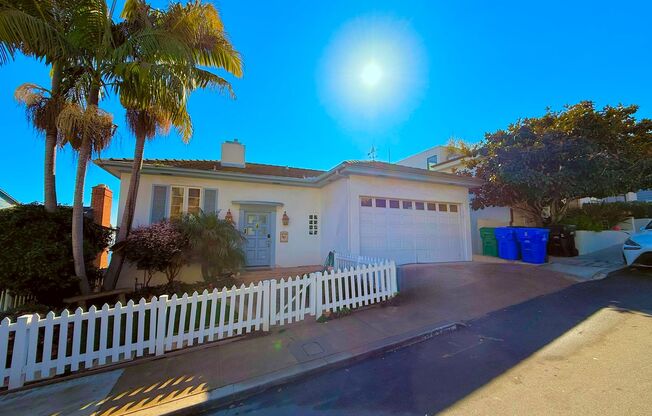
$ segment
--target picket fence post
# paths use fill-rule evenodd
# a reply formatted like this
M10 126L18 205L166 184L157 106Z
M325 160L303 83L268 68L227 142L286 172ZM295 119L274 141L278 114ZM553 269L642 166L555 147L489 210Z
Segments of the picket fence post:
M316 301L316 291L317 287L316 278L316 273L309 273L309 280L308 289L310 293L309 302L310 312L308 313L312 316L315 316L317 312Z
M32 315L21 315L18 319L16 323L15 338L9 375L9 381L8 388L12 389L20 387L24 384L24 374L23 370L26 364L28 346L27 341L29 336L28 325L32 319Z
M155 314L150 321L150 325L156 325L155 355L158 356L163 355L165 351L166 320L168 295L161 295L157 300L158 303L153 307L151 309L153 315ZM152 298L153 303L155 298Z
M263 283L263 326L262 324L263 331L269 331L270 325L271 292L270 285L270 281L266 279Z
M316 319L320 319L323 309L323 272L314 273L315 297L315 302L313 308Z

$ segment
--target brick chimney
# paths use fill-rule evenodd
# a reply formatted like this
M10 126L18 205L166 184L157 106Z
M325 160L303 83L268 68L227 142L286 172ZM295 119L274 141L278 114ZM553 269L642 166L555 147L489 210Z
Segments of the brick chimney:
M99 184L92 188L91 205L93 215L93 219L96 224L106 227L111 227L110 221L112 205L112 196L113 192L105 184ZM95 266L102 269L108 267L108 249L98 255L94 262Z

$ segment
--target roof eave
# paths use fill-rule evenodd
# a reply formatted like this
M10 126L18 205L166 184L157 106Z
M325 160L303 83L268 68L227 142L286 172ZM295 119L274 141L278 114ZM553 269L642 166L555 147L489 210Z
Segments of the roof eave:
M380 176L406 180L461 186L468 188L475 188L481 186L483 182L480 179L452 174L439 172L427 171L423 173L413 172L376 167L362 166L353 166L345 167L345 172L365 176Z
M152 174L174 176L181 176L198 178L232 180L238 181L262 183L283 184L298 186L316 186L316 179L320 177L298 178L267 175L259 175L233 172L217 171L212 171L164 166L159 166L143 165L142 174ZM95 163L120 179L120 173L131 173L131 162L123 161L101 160L96 160Z

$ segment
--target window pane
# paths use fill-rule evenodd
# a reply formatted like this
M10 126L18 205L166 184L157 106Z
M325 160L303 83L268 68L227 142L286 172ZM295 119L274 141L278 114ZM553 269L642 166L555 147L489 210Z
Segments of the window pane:
M361 206L366 207L371 207L372 205L372 200L373 199L364 197L362 198L361 199Z
M198 214L200 211L200 200L201 190L198 188L188 188L188 213L193 214Z
M453 204L449 205L450 212L458 212L458 206Z
M442 212L447 212L447 205L445 204L439 204L439 211Z
M427 209L430 211L436 211L436 204L434 203L427 203Z
M376 199L375 202L375 206L381 208L385 208L386 206L386 200L384 199Z
M402 201L403 209L412 209L412 201Z
M399 200L390 200L389 203L389 207L392 208L399 208Z
M170 218L178 218L182 216L183 210L183 206L185 189L181 187L172 187L170 206Z
M415 209L418 210L424 210L424 202L415 202Z
M427 159L427 168L428 170L432 170L435 165L437 165L438 161L437 155L433 155Z

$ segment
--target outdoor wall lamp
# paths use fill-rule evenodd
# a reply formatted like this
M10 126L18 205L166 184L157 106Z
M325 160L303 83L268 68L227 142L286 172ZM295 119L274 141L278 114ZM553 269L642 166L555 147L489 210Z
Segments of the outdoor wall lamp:
M289 221L290 219L285 210L284 213L282 217L282 223L284 226L288 226L289 225Z
M234 223L233 216L229 208L225 216L225 220L232 224L233 225Z

